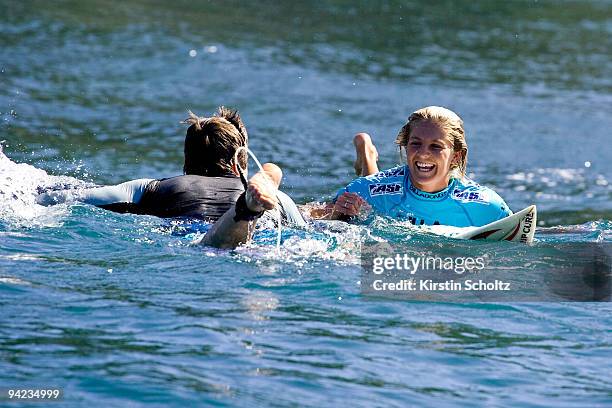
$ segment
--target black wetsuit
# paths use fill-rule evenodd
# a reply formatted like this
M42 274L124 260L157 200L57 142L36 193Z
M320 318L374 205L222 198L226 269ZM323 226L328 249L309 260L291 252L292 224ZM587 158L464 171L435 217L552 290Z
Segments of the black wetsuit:
M239 177L231 174L218 177L213 177L194 175L186 175L157 180L153 179L139 179L126 182L113 186L106 186L81 190L71 190L49 191L38 196L37 203L44 205L51 205L73 199L116 212L152 215L165 218L176 217L191 217L214 222L230 209L244 191L244 186ZM276 194L279 204L278 209L283 221L296 226L305 226L306 223L292 199L281 191Z
M199 218L211 221L216 221L233 205L244 190L244 187L239 177L232 175L217 177L208 177L196 175L184 175L158 180L153 180L148 183L140 199L136 202L120 202L104 204L97 206L113 211L152 215L165 218L181 216Z

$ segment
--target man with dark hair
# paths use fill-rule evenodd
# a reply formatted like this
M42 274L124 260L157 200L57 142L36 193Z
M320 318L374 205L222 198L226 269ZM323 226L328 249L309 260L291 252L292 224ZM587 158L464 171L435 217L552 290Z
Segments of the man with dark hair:
M285 194L277 190L281 175L277 166L270 164L264 165L264 174L254 176L252 192L244 194L246 189L247 155L246 148L248 144L248 135L238 112L221 106L215 115L207 118L199 117L191 112L184 122L190 125L186 133L184 149L184 175L163 179L138 179L115 185L82 190L63 190L43 193L36 199L39 204L50 205L72 200L76 200L117 212L154 215L160 217L192 217L214 222L231 209L237 209L241 214L234 214L237 221L243 216L250 220L266 210L273 208L272 202L277 202L284 220L297 225L305 225L304 221L292 200ZM266 194L260 203L258 197L262 191L271 192L277 199L272 201ZM272 184L265 180L276 180Z
M189 111L189 117L183 122L190 125L187 130L184 145L184 162L183 171L185 175L194 174L204 176L216 177L231 173L235 165L234 161L238 148L248 146L248 135L240 116L238 112L221 106L214 117L202 118ZM241 151L237 156L238 165L243 169L247 167L247 155L245 151Z

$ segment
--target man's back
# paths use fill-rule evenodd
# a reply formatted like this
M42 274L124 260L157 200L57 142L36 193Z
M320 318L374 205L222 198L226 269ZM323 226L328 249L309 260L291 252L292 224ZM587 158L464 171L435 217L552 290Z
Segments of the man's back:
M215 221L219 218L233 205L244 190L243 186L239 178L233 175L218 177L208 177L196 175L184 175L165 179L151 181L147 186L142 197L137 204L140 213L154 215L160 217L176 217L180 216L195 217Z

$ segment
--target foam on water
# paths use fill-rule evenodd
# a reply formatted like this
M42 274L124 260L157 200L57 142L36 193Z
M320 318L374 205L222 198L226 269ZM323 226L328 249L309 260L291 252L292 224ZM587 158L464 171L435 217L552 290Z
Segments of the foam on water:
M423 243L444 242L445 247L469 248L470 244L436 236L426 227L414 226L408 222L397 221L378 216L364 216L361 225L353 225L335 221L311 221L307 228L285 228L280 239L280 253L269 249L278 242L275 219L264 217L258 225L252 243L238 248L233 252L245 262L263 262L274 261L297 266L313 261L331 262L338 264L355 265L360 262L360 244L364 239L373 242L405 243L416 254ZM72 177L50 175L32 165L15 163L0 151L0 221L16 229L36 227L61 227L63 221L72 210L70 205L63 204L47 207L40 206L35 201L38 193L49 189L70 188L84 188L92 185ZM164 240L164 246L189 246L209 230L210 225L200 221L178 220L164 220L153 217L114 214L114 217L133 217L140 227L135 229L134 241L152 245L159 244L159 235L177 239ZM564 226L539 230L535 239L547 242L609 242L612 234L610 222L603 220L575 226ZM546 169L546 174L558 174L558 179L568 181L579 176L580 172L560 171L556 172ZM507 178L516 182L533 182L534 175L518 173ZM206 251L224 256L226 251Z
M276 260L296 265L315 259L344 263L355 264L359 262L359 239L367 228L334 221L314 223L306 229L287 229L283 230L281 252L270 251L270 247L280 242L275 221L271 218L266 218L259 223L252 243L239 248L234 252L245 261L257 261ZM5 223L12 229L39 227L48 227L61 228L63 222L70 214L73 203L62 204L46 207L36 204L36 197L41 191L71 188L85 188L93 185L72 177L50 175L46 172L31 165L12 161L0 150L0 222ZM114 214L118 217L136 218L137 225L135 241L153 245L158 244L158 235L183 237L165 244L171 246L181 246L190 245L208 231L210 224L199 221L179 220L165 220L154 217ZM31 259L21 255L11 255L11 260L38 259L33 254ZM210 253L227 255L227 251L209 251Z
M16 285L31 285L31 283L21 279L13 277L7 276L0 276L0 283Z
M45 171L24 163L16 163L12 161L4 154L0 144L0 220L17 227L52 226L60 225L62 216L66 214L66 206L61 206L44 207L36 203L36 198L42 191L59 189L76 188L82 188L92 185L72 177L48 175Z

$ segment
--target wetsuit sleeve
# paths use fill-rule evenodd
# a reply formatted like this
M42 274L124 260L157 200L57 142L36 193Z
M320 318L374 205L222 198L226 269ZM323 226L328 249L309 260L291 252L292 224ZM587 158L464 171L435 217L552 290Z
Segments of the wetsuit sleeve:
M283 192L279 190L277 193L277 198L279 202L281 214L284 220L289 223L294 225L303 227L307 225L302 216L299 210L294 202L288 195Z
M332 198L332 203L335 203L340 196L345 192L347 191L346 188L347 187L343 187L339 189L338 189L333 199Z
M336 198L344 192L356 193L363 199L379 214L394 217L396 216L398 206L400 206L405 189L404 185L406 176L406 171L403 165L368 176L362 177L355 179L337 193Z
M371 182L364 177L361 177L354 180L344 187L340 188L337 192L333 200L334 204L337 200L343 193L348 192L356 193L365 200L369 201L368 187Z
M114 186L108 186L85 190L80 193L77 199L85 203L97 206L104 206L117 203L130 203L137 204L142 197L146 188L153 179L138 179L119 184Z
M37 203L46 206L74 200L101 207L122 203L137 204L140 200L146 188L153 179L137 179L113 186L109 186L80 190L65 190L48 192L37 196Z

